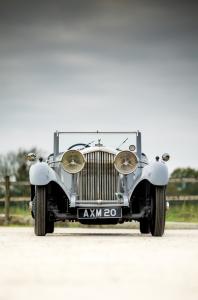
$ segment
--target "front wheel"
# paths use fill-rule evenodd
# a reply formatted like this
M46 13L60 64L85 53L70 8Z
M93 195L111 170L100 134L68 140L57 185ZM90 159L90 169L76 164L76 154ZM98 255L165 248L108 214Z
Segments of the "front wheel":
M149 234L150 232L150 223L148 219L144 219L140 220L140 232L143 234Z
M166 191L165 187L161 187L157 186L156 185L154 194L151 200L151 209L152 213L150 225L151 233L154 236L162 236L164 233L165 224L166 208Z
M47 191L46 186L36 186L35 212L35 222L34 231L36 236L45 236L47 232Z
M47 233L53 233L54 231L54 222L52 221L48 221L47 226Z

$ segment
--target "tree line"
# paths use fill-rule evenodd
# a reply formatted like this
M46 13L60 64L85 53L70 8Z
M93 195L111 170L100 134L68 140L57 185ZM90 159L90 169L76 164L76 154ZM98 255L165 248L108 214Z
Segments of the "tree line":
M40 156L45 153L43 151L36 148L37 147L33 147L29 149L19 149L19 150L15 152L13 151L8 153L4 155L0 155L0 182L4 181L6 176L9 176L11 181L23 182L24 181L29 181L29 170L30 164L26 159L26 155L29 153L35 153L40 154ZM28 196L30 192L30 188L27 186L19 186L15 185L17 186L11 186L10 188L11 196ZM4 186L0 185L0 198L4 197Z
M14 180L19 181L28 181L29 175L29 168L30 164L29 163L26 159L26 155L29 153L35 153L40 156L43 156L44 152L44 151L40 150L35 147L33 147L29 149L19 149L19 150L15 152L13 151L8 153L4 155L0 155L0 178L2 181L5 176L9 176L13 178Z

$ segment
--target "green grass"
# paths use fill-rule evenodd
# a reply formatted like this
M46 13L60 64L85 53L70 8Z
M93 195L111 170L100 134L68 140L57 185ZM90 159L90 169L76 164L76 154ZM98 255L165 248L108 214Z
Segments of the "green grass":
M198 205L197 203L193 204L191 203L187 203L175 204L170 202L170 208L167 214L166 220L168 221L175 222L187 222L198 223Z
M10 208L10 215L17 215L26 216L30 215L30 211L28 207L28 205L21 205L19 206L15 205L11 205ZM0 208L0 214L4 214L5 212L4 208L2 205Z

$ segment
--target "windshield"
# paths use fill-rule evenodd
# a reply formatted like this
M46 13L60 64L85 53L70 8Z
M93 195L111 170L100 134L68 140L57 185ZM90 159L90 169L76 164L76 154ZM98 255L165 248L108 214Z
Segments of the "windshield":
M56 132L55 135L55 139L57 143L59 142L58 152L63 152L70 148L70 147L74 145L74 148L78 148L81 149L85 147L86 146L94 146L99 144L108 147L119 150L124 150L129 149L130 144L131 145L135 145L135 147L137 147L136 143L136 139L137 133L135 132L117 132L119 133L111 132L106 133L102 132L84 132L80 133L74 132Z

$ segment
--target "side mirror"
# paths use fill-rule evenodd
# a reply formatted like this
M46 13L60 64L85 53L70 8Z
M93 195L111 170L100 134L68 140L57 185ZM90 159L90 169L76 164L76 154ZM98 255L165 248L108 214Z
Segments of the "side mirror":
M26 158L27 160L32 162L36 160L36 158L37 158L35 153L28 153L26 156Z

